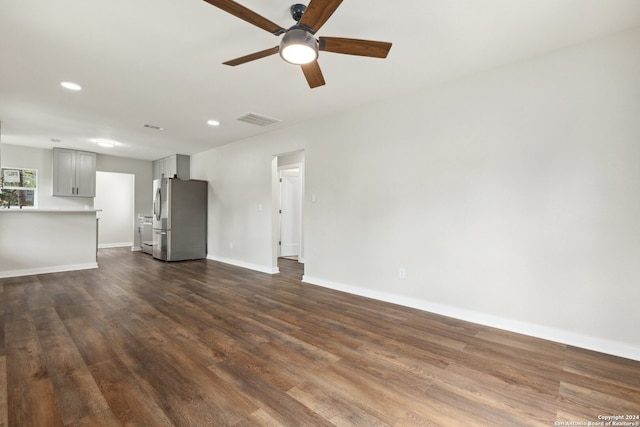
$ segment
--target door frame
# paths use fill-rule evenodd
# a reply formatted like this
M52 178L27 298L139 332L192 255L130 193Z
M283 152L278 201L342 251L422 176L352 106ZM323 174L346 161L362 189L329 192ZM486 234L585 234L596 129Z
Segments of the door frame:
M295 163L287 165L278 166L278 159L294 152L305 150L297 150L292 152L277 154L272 157L272 199L271 208L272 250L272 273L275 274L279 272L278 263L278 257L280 252L279 243L281 231L280 230L280 216L279 212L280 206L280 187L279 178L280 168L289 169L296 167L300 169L300 184L301 188L300 201L301 206L300 223L301 230L300 233L300 246L298 262L305 263L305 240L304 236L305 200L305 162L304 155L301 163Z

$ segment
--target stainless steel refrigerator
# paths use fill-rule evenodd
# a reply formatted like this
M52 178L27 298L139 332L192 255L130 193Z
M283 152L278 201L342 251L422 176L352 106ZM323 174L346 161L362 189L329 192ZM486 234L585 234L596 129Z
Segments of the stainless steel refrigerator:
M178 261L205 258L207 253L207 182L195 180L182 180L175 178L163 178L154 180L153 185L154 200L153 209L153 257L165 261Z

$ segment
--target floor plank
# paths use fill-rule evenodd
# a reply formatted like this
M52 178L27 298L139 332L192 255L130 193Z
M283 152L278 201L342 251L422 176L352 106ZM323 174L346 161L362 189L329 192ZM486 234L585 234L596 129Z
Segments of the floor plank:
M7 393L7 386L6 363L6 356L2 355L0 358L0 426L4 427L8 425Z
M108 426L131 425L158 426L216 425L227 426L335 425L426 426L476 425L497 426L552 426L556 422L588 423L598 421L598 415L640 414L640 362L597 353L302 283L303 266L294 260L280 259L280 274L269 275L207 260L166 263L124 248L100 249L99 269L0 279L0 426Z

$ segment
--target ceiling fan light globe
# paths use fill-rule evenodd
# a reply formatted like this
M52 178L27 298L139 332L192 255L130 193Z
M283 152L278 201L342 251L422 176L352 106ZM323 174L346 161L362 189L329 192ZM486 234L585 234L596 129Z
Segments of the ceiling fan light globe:
M298 65L306 64L315 61L318 56L318 44L316 39L306 31L302 29L292 29L285 34L280 45L279 53L282 58L287 62Z
M311 48L307 46L303 45L290 45L281 50L281 55L284 60L290 63L298 65L306 64L312 62L317 59L317 52Z

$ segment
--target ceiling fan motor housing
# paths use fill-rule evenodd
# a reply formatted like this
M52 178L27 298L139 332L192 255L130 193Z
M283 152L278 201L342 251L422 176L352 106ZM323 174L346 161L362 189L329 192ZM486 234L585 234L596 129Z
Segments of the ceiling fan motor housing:
M290 12L293 19L297 22L301 19L307 7L303 4L295 4L290 7Z

